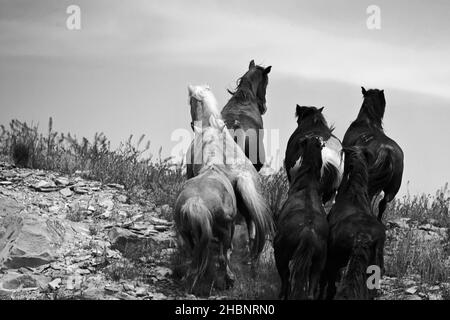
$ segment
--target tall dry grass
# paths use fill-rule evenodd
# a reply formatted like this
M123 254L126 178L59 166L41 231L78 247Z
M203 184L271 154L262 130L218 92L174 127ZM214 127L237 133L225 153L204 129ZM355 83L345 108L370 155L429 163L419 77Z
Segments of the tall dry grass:
M78 171L85 178L100 181L104 183L116 183L124 185L132 197L145 198L157 205L173 203L184 181L183 166L171 163L170 158L162 159L160 150L157 158L149 153L150 141L144 142L145 136L143 135L134 142L133 136L120 144L118 148L112 150L110 142L103 133L97 133L91 141L86 138L78 139L70 134L59 133L54 131L51 117L45 134L40 131L38 125L12 120L8 127L0 126L0 153L3 158L9 157L19 166L35 169L51 170L71 175Z

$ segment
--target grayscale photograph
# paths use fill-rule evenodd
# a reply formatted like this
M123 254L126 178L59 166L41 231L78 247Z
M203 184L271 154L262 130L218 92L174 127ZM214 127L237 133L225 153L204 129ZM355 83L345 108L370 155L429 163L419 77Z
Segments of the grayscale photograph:
M298 312L288 300L450 300L450 125L450 1L326 0L190 0L0 0L0 300L165 300L154 310L177 319L238 315L274 317Z

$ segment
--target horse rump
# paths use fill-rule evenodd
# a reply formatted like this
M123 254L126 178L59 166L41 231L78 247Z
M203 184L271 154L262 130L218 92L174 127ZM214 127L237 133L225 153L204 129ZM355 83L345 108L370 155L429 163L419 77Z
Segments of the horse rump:
M393 152L391 148L387 146L383 146L378 153L378 155L374 162L371 166L369 170L369 196L372 197L383 190L390 182L394 174L393 161Z

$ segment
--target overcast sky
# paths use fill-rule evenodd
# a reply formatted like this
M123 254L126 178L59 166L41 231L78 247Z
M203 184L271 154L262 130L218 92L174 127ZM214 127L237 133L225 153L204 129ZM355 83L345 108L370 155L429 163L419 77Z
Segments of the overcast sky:
M360 87L385 89L387 104L384 124L386 133L398 142L405 152L405 167L402 194L406 192L407 180L411 192L433 192L450 179L450 150L448 140L450 133L450 41L450 1L444 1L267 1L215 1L211 0L171 1L142 0L124 1L0 0L0 122L5 125L13 118L40 123L43 128L51 115L57 130L91 138L98 131L103 131L115 144L131 135L147 134L155 153L161 145L164 155L169 155L176 142L170 140L172 132L180 128L190 130L190 116L187 101L187 84L208 83L223 107L229 97L226 92L246 70L251 59L266 66L272 65L267 92L268 111L264 117L265 128L279 130L281 155L284 155L287 140L296 126L294 112L296 104L325 106L324 112L329 122L337 125L336 134L341 137L358 112L362 102ZM71 3L81 7L81 31L70 31L66 28L67 8ZM374 4L381 8L381 30L369 30L366 25L368 6Z

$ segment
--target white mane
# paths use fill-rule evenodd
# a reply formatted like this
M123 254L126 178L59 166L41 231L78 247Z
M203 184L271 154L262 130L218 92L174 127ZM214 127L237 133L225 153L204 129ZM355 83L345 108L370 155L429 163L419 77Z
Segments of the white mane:
M195 135L193 143L190 148L194 147L194 159L202 159L202 165L207 166L212 164L221 165L227 164L233 172L242 166L246 166L253 167L250 160L245 155L245 154L236 143L228 130L217 107L217 101L208 85L196 86L189 85L189 96L194 98L203 102L204 106L211 112L208 121L209 126L203 128L194 126ZM187 152L191 155L191 150Z
M218 103L216 99L209 86L207 85L199 85L195 86L189 85L189 93L190 97L194 97L198 100L203 101L204 104L212 114L219 118L221 117L220 114L218 107Z

